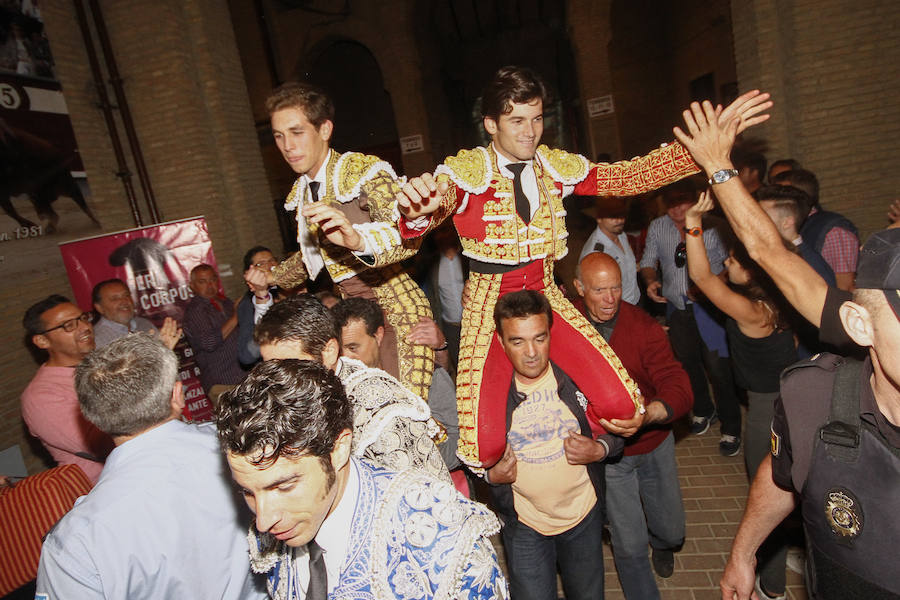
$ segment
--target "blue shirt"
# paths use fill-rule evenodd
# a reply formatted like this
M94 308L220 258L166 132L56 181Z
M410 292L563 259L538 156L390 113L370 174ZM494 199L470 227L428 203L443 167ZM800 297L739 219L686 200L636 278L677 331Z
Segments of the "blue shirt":
M607 254L616 260L620 268L622 284L622 300L635 306L640 300L640 290L637 279L637 264L627 236L624 232L618 235L617 239L622 248L617 245L607 234L597 227L583 246L579 259L579 263L588 254L592 252L601 252Z
M690 284L686 260L681 268L675 264L675 249L683 239L680 231L668 215L664 215L650 222L644 253L640 263L641 268L656 268L658 262L662 271L662 294L675 309L683 310L690 301L686 296ZM727 255L717 232L714 228L703 230L703 237L712 273L719 274L723 269Z
M109 456L97 484L49 533L43 545L37 580L36 598L61 599L221 598L225 599L266 598L249 570L246 533L251 517L245 504L233 491L230 475L215 436L215 429L209 424L197 426L171 420L120 445Z
M130 321L128 325L118 323L103 317L94 325L94 336L96 348L101 348L122 337L134 332L157 332L156 327L146 318L135 316Z

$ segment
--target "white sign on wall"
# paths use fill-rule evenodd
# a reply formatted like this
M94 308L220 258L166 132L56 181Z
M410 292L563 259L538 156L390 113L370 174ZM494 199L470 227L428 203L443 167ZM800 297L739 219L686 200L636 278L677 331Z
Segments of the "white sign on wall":
M606 95L604 96L592 98L587 100L587 106L589 117L593 118L604 115L611 114L614 112L614 107L612 95Z
M402 154L409 154L423 151L424 149L423 137L420 133L416 135L400 138L400 142Z

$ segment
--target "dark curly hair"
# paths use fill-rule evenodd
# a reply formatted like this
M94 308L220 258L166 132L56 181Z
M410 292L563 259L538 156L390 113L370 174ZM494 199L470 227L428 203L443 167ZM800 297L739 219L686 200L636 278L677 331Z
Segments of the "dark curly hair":
M267 466L281 457L314 456L320 458L326 471L331 472L330 455L342 430L352 430L353 420L351 405L337 376L322 365L313 361L285 359L267 361L257 364L240 385L221 396L215 414L219 441L224 451L242 456L255 465Z
M497 121L501 115L511 113L513 103L520 104L529 103L539 98L546 105L549 99L546 86L540 76L529 67L507 66L499 69L484 89L481 100L481 112L483 117L487 117Z

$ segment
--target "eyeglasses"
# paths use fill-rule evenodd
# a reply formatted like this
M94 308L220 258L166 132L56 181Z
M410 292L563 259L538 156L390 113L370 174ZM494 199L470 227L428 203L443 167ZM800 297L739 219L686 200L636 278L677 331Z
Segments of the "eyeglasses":
M274 259L268 259L257 262L250 265L257 268L263 268L277 265L278 261Z
M79 322L84 323L91 323L91 313L87 312L84 312L77 317L67 320L58 325L40 332L39 335L43 335L55 330L61 328L66 332L73 332L78 326Z
M676 246L674 253L674 263L677 268L682 268L685 266L687 259L686 243L683 241Z

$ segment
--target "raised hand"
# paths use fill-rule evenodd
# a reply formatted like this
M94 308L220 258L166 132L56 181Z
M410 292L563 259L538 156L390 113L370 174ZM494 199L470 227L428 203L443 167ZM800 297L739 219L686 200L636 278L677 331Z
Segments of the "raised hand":
M167 347L171 350L174 349L182 335L182 330L174 319L166 317L158 333L158 339Z
M270 285L274 282L271 271L251 266L244 274L244 280L251 292L261 297L267 295Z
M708 100L701 104L694 101L689 108L682 113L688 133L676 126L673 130L675 136L689 151L697 164L704 168L708 175L720 169L731 168L730 153L741 121L737 114L725 119L725 112L719 113Z
M408 219L412 219L435 212L440 204L440 199L449 191L449 184L445 181L437 183L430 173L425 173L419 177L412 178L402 187L401 194L397 196L398 210Z
M707 190L702 191L697 202L688 209L686 216L700 220L703 214L712 210L714 205L711 192L708 188Z
M739 120L736 134L739 134L748 128L768 120L770 115L762 112L773 106L769 93L762 93L758 90L752 90L740 96L731 103L727 108L723 109L719 106L716 110L720 126L726 126L735 116Z

